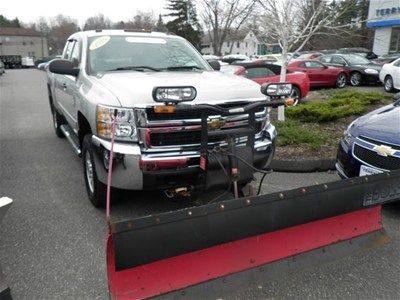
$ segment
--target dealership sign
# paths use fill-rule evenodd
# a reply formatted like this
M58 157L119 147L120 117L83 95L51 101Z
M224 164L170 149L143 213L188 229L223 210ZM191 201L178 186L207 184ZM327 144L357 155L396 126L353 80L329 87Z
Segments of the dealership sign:
M379 9L376 9L376 16L380 17L381 16L388 16L393 15L400 14L400 6L398 7L391 7Z

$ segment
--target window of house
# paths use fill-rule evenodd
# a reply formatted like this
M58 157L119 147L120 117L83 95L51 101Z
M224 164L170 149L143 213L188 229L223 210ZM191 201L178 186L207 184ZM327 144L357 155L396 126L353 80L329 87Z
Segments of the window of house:
M389 52L400 52L400 27L392 27L391 39L390 41Z
M32 41L29 43L32 45L34 45L34 42Z
M230 42L227 42L227 47L230 47Z
M246 42L246 49L248 46L248 42Z
M241 47L240 46L240 42L237 42L237 48Z
M24 41L23 40L22 45L26 45L26 42Z

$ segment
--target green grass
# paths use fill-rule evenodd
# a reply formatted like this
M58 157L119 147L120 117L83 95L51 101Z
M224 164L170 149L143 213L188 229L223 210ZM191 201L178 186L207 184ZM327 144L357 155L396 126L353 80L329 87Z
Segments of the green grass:
M317 150L321 148L321 146L328 143L330 138L329 134L321 130L319 130L310 124L304 124L298 121L289 119L283 122L276 122L275 125L277 129L278 133L278 145L282 146L306 144L311 150Z
M285 114L287 118L304 122L313 122L320 123L333 121L353 115L360 115L367 112L370 105L381 103L385 103L390 101L390 97L380 93L372 92L342 91L334 91L328 93L329 99L327 100L317 100L286 109Z

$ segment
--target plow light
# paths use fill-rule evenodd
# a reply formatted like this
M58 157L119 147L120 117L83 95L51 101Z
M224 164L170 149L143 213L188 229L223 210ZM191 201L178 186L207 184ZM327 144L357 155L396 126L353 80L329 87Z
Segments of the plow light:
M261 86L261 92L264 94L268 96L274 97L285 96L289 96L292 92L292 84L290 83L269 83L271 84Z
M153 93L153 99L157 102L171 103L175 103L194 100L197 94L196 90L194 87L188 86L184 86L182 87L158 87L154 88Z

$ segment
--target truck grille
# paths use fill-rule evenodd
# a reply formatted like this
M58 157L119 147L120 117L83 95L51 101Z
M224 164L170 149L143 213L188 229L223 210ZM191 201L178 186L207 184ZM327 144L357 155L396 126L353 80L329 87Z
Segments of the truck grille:
M391 156L386 157L379 155L374 151L365 148L357 144L354 144L354 149L353 149L355 157L370 165L381 169L390 170L400 169L400 158Z
M198 131L191 131L169 132L154 132L150 134L150 145L154 147L161 146L185 145L200 144L201 140L201 131L197 130ZM261 132L262 123L257 121L255 131L256 133ZM209 138L208 141L209 143L213 143L221 141L221 137L217 137L215 138Z

